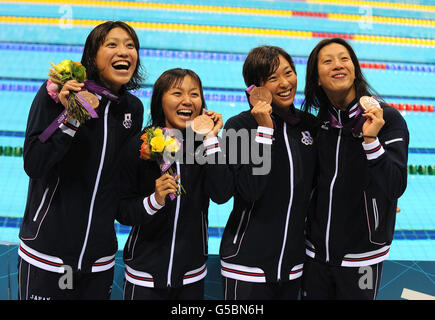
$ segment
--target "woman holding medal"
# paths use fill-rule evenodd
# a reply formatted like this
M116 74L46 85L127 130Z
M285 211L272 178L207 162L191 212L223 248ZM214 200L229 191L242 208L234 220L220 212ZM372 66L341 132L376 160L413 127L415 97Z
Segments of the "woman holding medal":
M313 187L317 144L314 140L314 117L295 108L293 104L297 86L296 70L291 56L282 48L270 46L261 46L251 50L243 64L243 77L248 89L251 109L229 119L224 126L228 137L231 131L241 134L246 131L249 141L238 140L236 147L239 157L237 163L230 163L229 167L235 178L234 205L223 234L220 251L224 298L228 300L267 299L294 299L298 297L305 253L304 242L304 226L310 194ZM244 163L239 159L243 154L244 145L250 146L251 150L258 149L263 156L262 164L252 157L249 163ZM227 154L234 149L227 140Z
M19 261L19 299L109 299L113 280L115 254L117 250L117 240L114 228L114 220L119 198L118 186L119 162L122 147L127 139L141 130L143 118L143 106L140 100L127 91L139 88L140 77L139 43L136 33L131 27L120 21L109 21L95 27L87 38L81 62L87 73L86 85L73 80L66 82L58 94L45 82L37 93L30 110L24 145L24 168L30 178L26 208L20 232ZM61 124L52 121L63 113L73 92L81 92L85 88L96 96L87 101L94 107L98 106L95 112L98 116L81 123L68 114ZM82 96L90 98L90 92Z
M151 102L151 117L150 126L131 139L127 146L121 180L122 197L117 220L123 224L133 226L124 249L125 275L124 300L171 300L204 299L204 279L207 272L206 263L208 252L208 208L210 199L217 203L225 203L232 195L231 182L232 176L226 177L226 166L216 164L216 156L221 153L217 136L223 125L221 114L206 109L201 80L192 70L175 68L164 72L154 84ZM155 159L142 155L141 151L150 146L140 139L151 127L164 128L165 132L171 131L182 145L173 160L169 159L176 176L167 173L162 174L161 167ZM200 131L197 119L209 124L205 129L206 136L201 136L193 151L187 146L194 143L194 134L188 122L193 121L195 132ZM200 165L196 160L201 143L204 147L206 163ZM179 195L177 182L184 187L185 193Z
M375 299L380 282L383 261L387 258L394 232L397 200L404 192L407 184L407 160L409 135L405 121L398 111L390 106L371 97L374 93L362 74L358 60L351 46L344 39L334 38L322 40L313 50L308 58L306 79L304 109L309 112L311 108L318 109L318 118L321 126L318 137L318 158L319 172L317 187L313 195L306 227L308 261L304 269L302 299Z

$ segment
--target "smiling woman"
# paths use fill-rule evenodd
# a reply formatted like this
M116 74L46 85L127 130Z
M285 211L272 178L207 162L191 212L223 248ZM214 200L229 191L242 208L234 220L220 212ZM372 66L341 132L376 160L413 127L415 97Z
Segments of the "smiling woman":
M110 21L98 26L92 31L87 39L81 62L86 68L88 74L88 78L100 81L110 89L115 92L122 87L128 90L132 90L140 88L141 81L142 83L140 58L138 53L139 47L139 41L135 31L126 23L119 21Z
M124 157L121 177L121 200L117 218L120 223L133 226L124 250L124 259L126 267L125 276L124 299L204 299L204 279L207 273L208 211L210 199L217 203L226 202L232 195L231 182L232 176L225 166L214 165L216 158L221 151L217 135L223 125L221 114L206 109L201 80L193 70L176 68L165 71L154 84L151 102L151 114L150 125L129 141ZM169 174L153 159L138 156L142 143L141 139L151 128L166 127L159 131L180 133L179 141L185 146L196 141L200 144L202 139L206 157L213 160L202 164L197 161L179 161L190 151L185 147L180 147L175 161L168 161L170 168L176 174ZM188 123L202 113L212 122L213 128L204 138L203 134L193 142L187 140L195 137ZM178 192L177 180L187 191L182 193ZM167 140L162 138L162 144Z
M250 99L250 109L230 118L225 125L226 132L231 131L248 130L254 133L246 143L260 151L271 163L270 170L257 174L253 173L259 166L259 162L251 160L247 163L232 163L228 166L234 174L234 203L222 237L220 250L222 281L226 300L253 299L297 299L304 262L304 227L308 201L313 187L315 167L316 150L314 117L295 108L294 101L297 84L296 70L292 57L284 49L274 46L262 46L251 49L243 65L243 75L245 83L248 88L254 85L270 91L271 99ZM234 145L240 155L244 149L241 142Z
M318 145L317 186L310 199L311 203L307 218L306 231L308 254L303 275L303 299L375 299L379 287L383 261L387 258L393 238L396 216L397 200L405 190L407 183L407 162L409 135L405 121L399 112L382 101L381 96L371 97L375 92L366 81L360 67L358 59L351 45L341 38L332 38L320 41L310 54L307 64L304 110L318 109L317 121L322 125L317 136ZM369 289L360 287L361 267L369 267L374 273ZM370 101L366 107L361 106L361 101Z
M343 45L336 43L332 43L329 45L324 47L319 51L318 62L318 70L319 84L330 99L334 106L343 108L349 104L355 97L355 88L354 84L355 78L355 68L348 51Z
M36 296L52 299L109 299L113 279L114 259L117 248L117 240L114 228L114 219L119 200L118 182L119 178L119 159L122 148L129 137L140 131L143 119L143 106L140 100L127 91L138 87L140 81L138 52L139 44L135 31L125 23L109 21L94 28L87 38L81 62L87 71L87 79L94 83L88 90L98 95L99 102L96 111L97 116L88 120L78 121L67 111L66 119L46 141L41 141L38 137L66 107L68 99L74 91L81 91L84 83L69 79L63 86L56 101L48 92L47 82L42 85L33 101L29 115L24 146L24 168L30 179L25 213L20 231L19 264L19 299L27 299ZM75 274L80 271L81 276L74 279L74 289L60 290L58 282L65 265L69 266Z
M172 128L185 129L187 121L191 121L199 115L203 107L203 105L198 82L188 75L186 75L180 84L171 88L163 94L162 101L163 111L166 118L166 127Z
M118 92L122 85L127 84L131 79L136 68L138 54L133 40L127 31L119 27L113 29L108 33L104 42L97 52L96 59L96 63L99 73L101 81L113 92Z

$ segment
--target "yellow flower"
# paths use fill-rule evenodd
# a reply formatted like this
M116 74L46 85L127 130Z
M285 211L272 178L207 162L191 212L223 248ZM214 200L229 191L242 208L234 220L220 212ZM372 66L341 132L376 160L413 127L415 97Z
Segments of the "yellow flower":
M154 136L163 136L163 132L162 129L158 128L157 127L154 131Z
M70 60L63 60L63 61L59 63L59 64L55 66L55 69L57 72L62 74L63 72L67 73L71 73L71 65L72 61Z
M159 153L163 152L165 145L165 141L163 135L156 135L151 139L150 144L153 152L159 152Z
M165 150L169 152L170 153L176 153L179 149L177 142L174 138L170 137L166 137L165 142Z

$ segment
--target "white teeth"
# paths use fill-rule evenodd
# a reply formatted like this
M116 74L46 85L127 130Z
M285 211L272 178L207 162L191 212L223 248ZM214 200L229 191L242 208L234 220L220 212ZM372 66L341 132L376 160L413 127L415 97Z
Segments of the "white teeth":
M290 96L292 89L290 89L289 91L282 93L277 94L282 97L285 97Z
M128 67L129 63L125 61L119 61L117 62L116 62L112 65L127 65Z
M178 109L177 114L185 116L189 116L189 118L192 114L193 113L192 110L179 110Z
M118 61L112 64L112 66L116 69L123 69L127 70L129 68L130 64L126 61Z

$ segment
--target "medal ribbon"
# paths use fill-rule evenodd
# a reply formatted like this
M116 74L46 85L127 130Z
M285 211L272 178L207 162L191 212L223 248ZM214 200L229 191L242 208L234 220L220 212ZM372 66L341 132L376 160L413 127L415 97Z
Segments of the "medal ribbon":
M158 159L157 160L157 161L160 167L162 175L171 168L171 163L163 157ZM174 194L170 193L169 196L171 200L173 200L177 197ZM175 178L176 178L176 173L172 172L172 169L169 173Z
M120 101L119 97L113 94L107 89L99 85L93 80L84 80L85 85L84 88L93 93L103 96L112 101L119 103ZM38 137L43 144L67 118L67 113L65 109ZM92 118L98 118L98 115L95 111L79 93L76 93L75 99L86 109Z
M92 118L98 118L98 114L95 111L92 106L88 104L88 102L79 94L81 93L76 93L75 96L76 101L77 101L87 110L91 117Z
M331 127L340 129L345 128L350 128L352 132L352 133L355 137L359 137L361 135L362 131L362 127L366 119L362 116L363 110L359 104L357 104L357 109L354 113L354 119L356 120L349 122L349 124L344 125L338 121L338 119L332 114L330 110L328 110L330 117L330 123Z
M101 96L103 96L110 100L115 102L118 103L120 102L120 98L112 93L106 88L99 85L94 81L92 80L85 80L84 83L87 90L93 93L95 93Z

